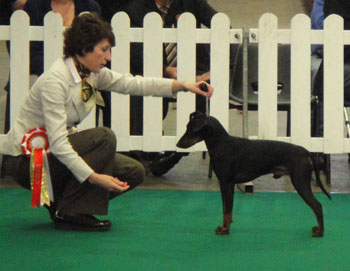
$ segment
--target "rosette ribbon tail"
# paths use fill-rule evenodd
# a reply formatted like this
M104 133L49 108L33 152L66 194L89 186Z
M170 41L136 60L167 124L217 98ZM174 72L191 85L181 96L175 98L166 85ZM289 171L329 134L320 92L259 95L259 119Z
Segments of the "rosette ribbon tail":
M51 178L49 165L47 153L44 149L43 151L44 162L44 166L46 173L46 183L49 199L50 202L54 202L54 195L53 191ZM49 204L48 204L49 206L51 205Z
M40 207L41 197L42 178L43 166L43 160L42 149L33 149L30 161L31 175L32 198L32 208L36 207L34 206Z
M32 201L32 208L41 206L45 204L50 206L50 201L53 202L53 195L52 186L48 164L48 161L46 153L44 149L33 149L30 162L31 172Z

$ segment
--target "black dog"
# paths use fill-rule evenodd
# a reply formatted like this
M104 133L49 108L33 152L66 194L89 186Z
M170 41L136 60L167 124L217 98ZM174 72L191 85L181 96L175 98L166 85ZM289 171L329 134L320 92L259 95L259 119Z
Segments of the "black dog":
M322 206L314 196L311 187L311 176L314 168L312 158L309 152L303 147L288 143L268 140L252 140L235 137L229 135L219 121L213 117L209 117L200 112L195 112L190 115L190 119L185 133L177 143L177 147L182 148L187 148L204 139L210 156L214 171L219 181L223 205L223 225L216 228L216 234L228 234L232 218L234 188L235 184L247 182L252 180L262 175L273 173L273 177L277 179L283 175L289 175L292 182L296 190L303 199L310 207L316 215L318 226L312 227L312 237L323 237L324 230ZM325 189L320 179L318 169L315 168L316 181L324 193L331 199L330 195Z

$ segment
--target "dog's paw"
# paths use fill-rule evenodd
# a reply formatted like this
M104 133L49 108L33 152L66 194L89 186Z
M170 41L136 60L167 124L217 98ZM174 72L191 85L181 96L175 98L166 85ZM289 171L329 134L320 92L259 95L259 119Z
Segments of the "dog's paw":
M316 226L312 228L312 237L322 237L324 232L324 230L317 226Z
M215 231L217 233L215 234L222 235L228 235L229 233L229 228L227 227L222 226L218 226Z

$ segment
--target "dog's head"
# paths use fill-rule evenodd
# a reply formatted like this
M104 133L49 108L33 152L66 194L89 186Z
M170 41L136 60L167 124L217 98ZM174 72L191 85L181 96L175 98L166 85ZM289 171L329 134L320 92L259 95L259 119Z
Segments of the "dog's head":
M208 122L208 118L204 113L197 111L190 114L189 120L186 131L182 137L181 137L176 146L180 148L188 148L199 142L203 140L203 131L206 126L207 126Z

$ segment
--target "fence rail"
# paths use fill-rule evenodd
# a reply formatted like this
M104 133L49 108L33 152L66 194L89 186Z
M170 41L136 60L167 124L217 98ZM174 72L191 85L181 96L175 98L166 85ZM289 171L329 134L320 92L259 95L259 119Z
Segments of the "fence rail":
M343 31L343 19L335 15L329 16L325 21L325 30L311 30L309 16L298 14L291 20L291 29L278 29L278 20L275 15L267 13L260 18L258 29L250 29L250 42L259 44L259 89L258 138L278 140L299 144L312 151L331 153L350 152L350 139L344 138L343 95L343 45L350 45L350 31ZM112 50L112 69L125 74L130 71L129 54L130 42L144 42L144 75L162 77L162 43L175 41L178 45L178 80L195 81L195 48L197 43L210 43L211 83L215 90L211 103L211 114L219 119L228 130L229 116L229 45L242 43L242 29L230 29L230 21L225 14L219 13L213 17L211 29L197 29L194 15L187 13L180 16L177 29L163 29L161 17L156 13L150 13L144 18L144 28L131 28L128 16L124 13L117 13L111 21L116 37L116 45ZM52 12L46 14L43 27L29 26L29 18L25 12L17 11L12 15L10 26L0 26L0 40L11 40L10 66L11 78L11 122L12 124L28 92L29 86L29 40L44 41L44 68L48 69L55 59L62 56L63 40L62 34L63 28L61 16ZM144 136L129 136L129 96L112 93L112 129L118 134L118 151L127 151L133 149L149 151L176 150L176 141L183 133L190 113L195 110L195 97L188 93L179 93L177 101L176 136L163 136L161 98L144 97ZM324 44L325 78L324 138L310 138L310 127L311 81L310 64L311 44ZM281 137L277 135L277 58L277 44L291 44L291 137ZM82 129L94 126L94 113L80 125ZM204 144L198 144L189 151L197 151L206 149ZM0 135L1 141L4 135Z

